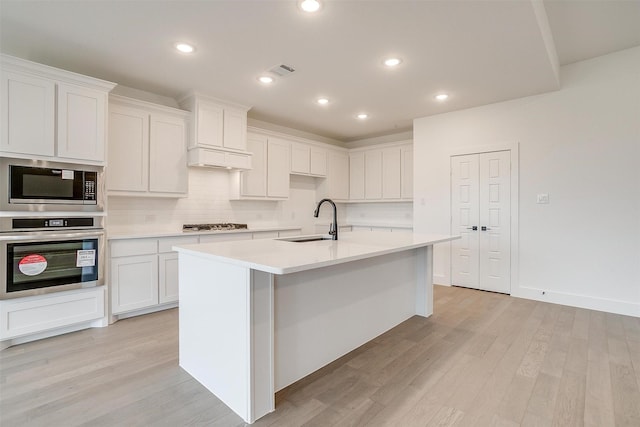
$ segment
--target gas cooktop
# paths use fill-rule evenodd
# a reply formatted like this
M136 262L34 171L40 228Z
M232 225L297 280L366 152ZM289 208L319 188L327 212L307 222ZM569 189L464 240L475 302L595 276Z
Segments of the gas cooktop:
M216 231L227 230L248 229L247 224L225 223L217 223L215 224L187 224L183 225L183 231Z

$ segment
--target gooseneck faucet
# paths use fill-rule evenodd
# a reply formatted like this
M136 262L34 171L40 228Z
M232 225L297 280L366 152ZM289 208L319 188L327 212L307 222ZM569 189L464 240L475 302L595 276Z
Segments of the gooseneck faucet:
M337 209L335 203L331 199L325 198L320 201L317 206L314 212L314 217L318 218L320 208L323 203L327 202L331 204L333 208L333 221L330 226L329 235L331 235L333 240L338 240L338 236L337 213Z

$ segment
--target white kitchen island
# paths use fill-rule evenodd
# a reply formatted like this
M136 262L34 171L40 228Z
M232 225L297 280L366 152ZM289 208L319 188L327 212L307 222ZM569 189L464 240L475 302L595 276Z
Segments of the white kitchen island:
M205 386L247 422L251 423L275 409L275 393L413 316L430 316L433 310L432 245L458 238L453 236L379 232L342 233L338 241L326 240L303 242L272 240L238 241L173 247L179 254L179 348L180 366Z

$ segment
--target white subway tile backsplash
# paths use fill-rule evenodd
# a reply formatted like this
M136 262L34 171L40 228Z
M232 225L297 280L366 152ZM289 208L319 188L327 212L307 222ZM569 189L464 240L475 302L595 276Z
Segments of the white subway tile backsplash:
M332 219L332 213L328 206L323 206L318 219L312 216L317 202L316 189L316 178L292 175L290 181L290 199L285 201L229 201L229 174L225 169L189 168L189 197L176 199L168 198L129 197L113 196L108 198L108 229L117 232L126 232L130 230L151 231L179 231L184 223L213 223L226 222L247 223L251 227L287 226L291 225L302 226L304 234L315 234L315 224L329 224ZM360 223L390 225L412 225L412 203L375 203L373 204L338 204L339 224Z

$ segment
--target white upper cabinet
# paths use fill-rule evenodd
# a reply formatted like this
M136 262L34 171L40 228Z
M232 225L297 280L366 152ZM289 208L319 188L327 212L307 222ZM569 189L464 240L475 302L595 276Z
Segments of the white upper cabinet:
M133 108L111 102L109 116L109 128L108 157L109 165L106 178L108 192L121 191L146 192L148 187L149 127L149 113L142 109Z
M227 106L224 110L223 131L223 147L227 149L243 151L247 151L247 109L240 109Z
M349 156L346 150L342 151L328 149L326 152L326 179L320 181L318 188L318 199L323 198L329 198L335 201L348 201L349 197Z
M230 193L232 199L275 200L286 200L289 196L290 141L283 139L258 133L248 133L248 148L253 154L253 169L246 171L237 171L232 175Z
M349 174L350 186L349 201L411 201L413 196L413 167L412 144L408 143L396 143L377 148L365 148L352 150L349 155Z
M277 138L270 137L267 146L267 196L274 198L289 198L289 176L288 169L290 162L289 154L290 150L290 145L289 141Z
M413 149L412 145L406 145L401 147L401 169L402 173L401 180L401 199L413 199Z
M149 155L149 191L155 193L167 193L186 194L188 190L188 175L186 155L186 116L176 116L168 114L152 113L150 118Z
M188 112L119 96L112 95L110 104L107 182L107 187L109 195L168 197L181 197L188 193L188 179L186 137Z
M382 198L387 199L397 199L401 198L401 149L398 147L387 148L382 150Z
M17 154L51 156L55 154L54 144L55 140L55 82L48 79L10 72L2 70L2 137L0 141L0 150Z
M350 175L349 180L349 200L365 200L365 152L355 152L349 154L349 171Z
M321 177L325 177L327 174L327 151L324 149L306 144L293 141L291 143L291 174L316 176Z
M111 83L8 56L2 55L2 67L1 116L0 155L10 157L63 161L73 163L104 164L105 148L108 92L116 85Z
M104 161L105 153L106 118L108 96L106 92L67 84L58 84L57 90L58 110L58 134L57 153L59 157L82 160L92 160L98 162Z
M263 135L249 134L247 141L247 148L253 155L252 161L253 165L252 171L242 172L241 183L242 187L241 191L241 195L247 197L265 197L267 193L267 182L265 178L267 175L267 137Z
M192 93L180 100L181 106L192 113L190 131L188 165L198 166L223 167L234 169L251 169L251 153L247 149L247 112L249 107L233 104L200 94Z
M310 148L307 144L293 143L291 145L291 174L297 174L308 175L310 170Z
M189 148L199 146L213 148L223 148L224 108L220 105L194 99L193 102L195 120L192 124L192 137L189 142Z
M382 150L371 150L365 152L365 199L370 200L377 200L382 199L382 185L383 181L382 172Z

